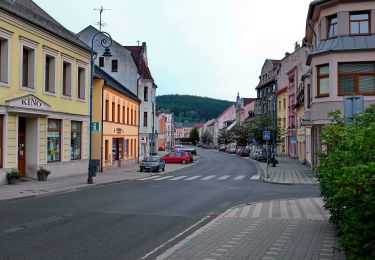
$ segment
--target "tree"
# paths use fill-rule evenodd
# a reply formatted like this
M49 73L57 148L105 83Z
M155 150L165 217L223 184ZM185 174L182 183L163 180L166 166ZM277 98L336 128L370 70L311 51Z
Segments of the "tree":
M202 135L202 140L203 144L208 144L212 143L213 139L213 137L211 133L206 130Z
M264 144L266 141L263 140L263 131L266 130L270 130L271 132L271 140L268 142L272 144L274 139L275 139L275 143L279 142L280 140L281 130L277 122L273 122L272 117L265 117L263 118L258 118L252 122L248 123L244 126L246 130L247 134L247 136L250 140L256 140L259 144ZM273 131L274 127L275 129L273 134Z
M199 135L198 131L196 127L194 127L191 131L189 135L189 138L191 142L195 145L199 142Z
M231 135L227 130L226 128L223 128L219 130L218 141L219 144L224 144L226 145L232 142L233 140Z
M248 126L241 124L236 124L230 131L232 135L233 140L236 142L238 146L243 147L247 146L251 140L252 134L249 130Z

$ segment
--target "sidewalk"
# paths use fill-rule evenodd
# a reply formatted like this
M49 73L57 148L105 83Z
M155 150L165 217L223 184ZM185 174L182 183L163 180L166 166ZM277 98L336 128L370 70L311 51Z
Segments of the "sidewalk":
M268 169L268 174L269 178L264 177L264 181L272 183L287 184L317 184L317 179L314 172L307 166L303 164L297 160L284 157L278 157L277 159L279 162L274 168L270 163ZM258 167L258 174L261 179L263 173L266 177L266 172L267 164L264 162L259 162L255 161Z
M205 226L195 232L156 258L157 260L166 259L170 260L195 259L211 260L228 259L263 259L267 260L280 259L345 259L343 252L337 250L338 244L336 231L334 226L328 222L328 214L322 207L323 203L320 197L290 200L277 200L250 204L237 207L228 210Z
M5 201L17 199L48 195L76 191L82 189L88 188L120 182L139 179L154 175L168 173L193 165L197 162L193 163L184 165L180 164L167 164L165 172L154 173L144 172L139 172L139 165L137 164L109 169L102 173L98 172L96 177L94 177L94 184L87 184L87 175L88 174L57 178L52 178L47 181L40 181L32 180L22 181L16 185L0 185L0 201Z

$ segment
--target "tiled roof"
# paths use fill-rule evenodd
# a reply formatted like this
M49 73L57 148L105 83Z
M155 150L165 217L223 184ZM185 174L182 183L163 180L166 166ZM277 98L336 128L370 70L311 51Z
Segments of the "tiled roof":
M244 106L245 106L255 101L257 99L255 98L243 98L243 100Z
M0 9L2 9L9 13L18 17L43 29L77 46L87 50L91 49L84 43L73 33L67 29L59 23L41 8L35 3L31 0L0 0Z
M123 46L131 52L137 62L137 66L139 74L145 79L153 79L153 78L149 69L145 61L144 60L141 56L142 50L142 46Z
M335 38L320 41L318 46L310 53L308 57L307 62L309 64L312 56L328 52L352 51L365 50L375 50L375 35L367 35L365 36L339 36Z
M105 80L109 86L110 86L122 93L128 97L133 99L140 103L141 103L141 100L127 88L117 81L103 70L101 69L97 66L95 66L95 76L97 76Z

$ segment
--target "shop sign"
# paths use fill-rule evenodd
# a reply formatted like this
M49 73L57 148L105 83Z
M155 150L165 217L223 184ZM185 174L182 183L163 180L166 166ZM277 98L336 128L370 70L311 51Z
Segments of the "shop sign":
M58 132L48 132L48 138L59 138L60 133Z
M117 134L122 134L123 133L123 129L121 128L114 128L114 131L113 132Z
M37 97L31 94L28 95L10 100L6 101L6 103L8 106L24 108L30 108L40 110L44 110L48 111L51 110L50 106L46 103Z

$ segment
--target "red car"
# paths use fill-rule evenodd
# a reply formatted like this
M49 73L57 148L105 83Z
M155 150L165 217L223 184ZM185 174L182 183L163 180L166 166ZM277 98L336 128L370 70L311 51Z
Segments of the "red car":
M188 152L178 151L177 152L173 152L167 155L163 156L163 160L164 159L166 163L180 163L184 164L192 162L191 161Z

